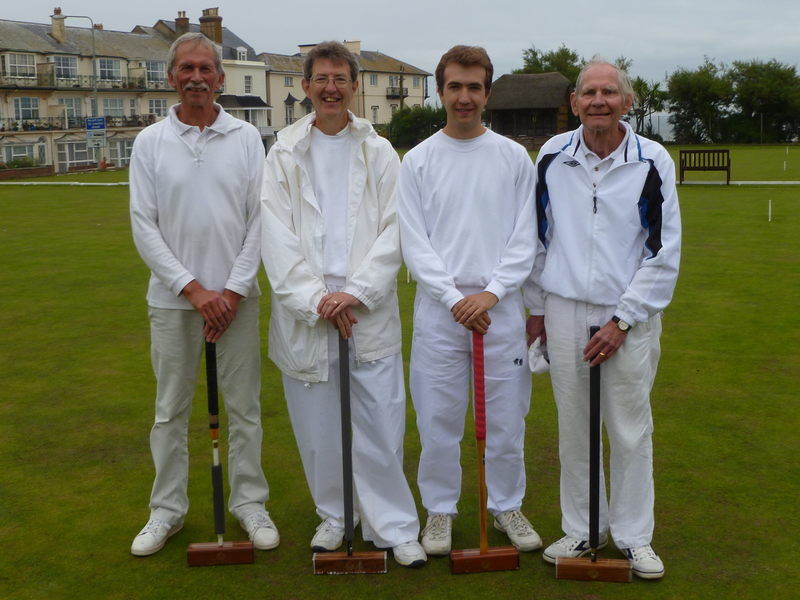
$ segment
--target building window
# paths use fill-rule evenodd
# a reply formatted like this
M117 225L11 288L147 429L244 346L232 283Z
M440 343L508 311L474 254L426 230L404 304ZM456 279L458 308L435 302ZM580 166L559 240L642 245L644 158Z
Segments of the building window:
M398 105L396 104L391 104L391 114L394 115L397 111L398 109Z
M149 99L148 104L149 113L157 116L162 117L166 116L167 110L167 99Z
M131 98L129 102L130 112L129 114L132 116L138 114L137 106L137 102L135 98Z
M89 148L87 142L68 142L57 144L57 155L58 159L57 170L60 172L67 172L71 166L80 166L94 164L97 162L95 155L96 149Z
M103 115L110 117L124 117L123 99L119 98L103 98Z
M55 72L56 79L77 79L78 74L77 57L71 56L54 56Z
M85 126L82 116L82 102L80 98L70 97L58 98L58 104L65 107L65 111L67 120L67 129L82 128Z
M244 93L247 94L252 94L252 79L253 79L251 75L245 75L244 78Z
M146 61L146 76L148 83L162 83L166 81L166 63L163 61Z
M373 124L377 124L378 122L379 106L373 106L371 107L372 117L372 122Z
M415 104L414 103L413 108L419 108L422 106L419 104Z
M295 119L294 118L294 106L291 104L287 104L285 105L286 109L285 111L286 119L286 124L288 125L293 123Z
M19 97L14 99L14 103L15 119L20 120L33 120L39 118L39 98L33 97Z
M398 75L390 75L389 78L389 87L399 87L400 85L400 76Z
M127 166L130 162L131 152L133 144L133 140L119 140L117 141L112 141L109 145L109 155L111 162L118 166Z
M419 76L414 76L412 80L412 84L413 88L417 89L420 87L420 83L421 79Z
M16 145L8 145L3 147L1 157L4 162L10 162L17 159L27 158L34 159L34 145L30 144L22 145L18 144Z
M239 47L236 49L237 55L237 60L242 61L246 61L247 59L247 49L243 47Z
M9 53L6 58L7 62L7 74L12 77L36 77L35 58L33 54L27 54Z
M287 75L284 79L284 83L285 87L293 87L293 77Z
M373 87L377 86L378 84L378 74L376 73L370 73L369 85Z
M99 58L98 63L99 79L104 80L117 81L121 80L120 61L116 59Z
M64 98L58 98L58 104L66 107L66 117L82 117L82 103L80 98L72 97L66 97Z

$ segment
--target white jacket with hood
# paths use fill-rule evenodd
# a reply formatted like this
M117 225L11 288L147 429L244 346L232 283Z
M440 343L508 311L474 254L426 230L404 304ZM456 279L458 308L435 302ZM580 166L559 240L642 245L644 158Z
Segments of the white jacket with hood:
M266 160L262 193L262 257L272 290L269 342L269 357L286 375L307 382L327 381L329 361L327 339L330 323L319 317L316 308L321 298L328 293L322 272L324 225L309 174L309 144L315 113L311 113L280 132ZM396 287L401 258L395 199L395 191L399 169L399 158L387 140L378 136L369 122L350 113L350 130L355 139L348 176L349 182L347 242L348 254L346 283L343 290L359 299L363 305L353 310L358 322L353 327L354 358L360 362L375 360L401 352L401 332Z

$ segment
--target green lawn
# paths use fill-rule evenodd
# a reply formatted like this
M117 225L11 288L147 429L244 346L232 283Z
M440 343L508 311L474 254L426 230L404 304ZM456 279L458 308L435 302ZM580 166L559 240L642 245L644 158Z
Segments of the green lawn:
M0 597L7 598L365 598L472 598L625 599L788 598L795 595L800 559L798 547L800 475L797 457L799 359L797 351L800 285L800 188L792 186L727 187L685 186L680 191L685 231L682 271L675 298L665 317L662 361L653 396L657 503L655 547L665 560L667 573L663 581L626 585L557 581L538 553L523 556L520 572L451 577L447 559L434 559L422 570L403 570L391 560L386 576L313 577L308 543L317 519L306 487L282 396L277 368L263 359L264 467L273 492L269 508L282 534L278 550L258 553L255 565L190 569L184 565L187 543L213 540L208 466L210 462L204 395L200 386L191 426L191 509L184 527L157 556L137 560L127 552L132 538L145 521L152 473L147 442L153 409L154 384L149 364L145 293L148 273L130 242L126 188L0 186L0 283L5 291L0 321L5 340L0 351L3 390L0 405L0 535L4 550L0 566ZM528 492L524 509L547 543L560 536L555 411L547 377L536 376L526 442ZM468 432L464 446L464 492L454 534L455 548L477 547L474 444ZM405 468L413 488L419 445L409 402ZM400 288L407 358L413 287L402 274ZM269 302L262 298L262 344L265 356ZM761 171L734 178L772 179L766 157ZM245 537L229 516L229 540ZM492 529L490 543L507 543ZM773 206L773 222L767 222L768 200Z

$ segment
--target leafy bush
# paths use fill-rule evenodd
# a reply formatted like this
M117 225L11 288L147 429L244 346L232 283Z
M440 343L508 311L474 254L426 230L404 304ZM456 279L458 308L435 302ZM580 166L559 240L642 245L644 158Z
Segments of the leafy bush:
M7 168L27 168L39 166L38 165L37 161L30 157L21 157L7 162L6 165Z
M446 121L446 113L444 108L426 107L403 108L395 112L388 127L388 136L393 145L400 148L411 148L443 127Z

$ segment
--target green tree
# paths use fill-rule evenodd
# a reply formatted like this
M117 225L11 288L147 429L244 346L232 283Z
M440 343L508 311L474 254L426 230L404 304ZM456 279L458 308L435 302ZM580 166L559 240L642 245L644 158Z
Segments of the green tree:
M636 133L645 135L652 138L654 134L652 123L652 115L665 109L668 96L666 90L661 89L661 83L654 81L649 82L638 76L631 80L634 92L634 103L629 113L634 120L634 128Z
M407 148L412 147L442 128L446 122L446 110L442 107L436 108L428 106L423 107L403 108L394 113L388 127L388 136L394 147Z
M757 59L748 61L735 61L730 71L730 76L733 87L733 102L734 106L730 121L731 141L750 142L783 142L795 140L800 134L800 79L794 66L783 64L774 59L766 62Z
M517 73L534 73L561 72L570 82L574 86L581 68L585 62L576 51L568 48L563 43L558 49L545 52L538 49L534 46L523 51L523 67L512 72Z
M703 143L724 141L726 137L727 122L733 96L733 88L731 78L724 64L716 65L707 56L703 64L695 70L679 69L671 74L668 79L668 87L671 115L669 120L674 129L675 141L681 143Z

